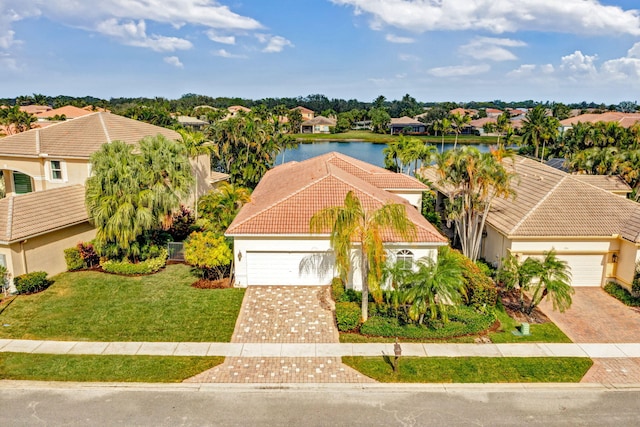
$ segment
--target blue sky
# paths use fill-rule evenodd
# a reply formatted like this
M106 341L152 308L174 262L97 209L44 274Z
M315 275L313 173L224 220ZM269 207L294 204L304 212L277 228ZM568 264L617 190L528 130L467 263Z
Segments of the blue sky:
M102 97L137 96L176 98L185 93L251 98L304 96L318 93L337 98L371 101L379 95L398 100L407 92L420 101L525 100L571 102L590 101L610 103L640 100L640 2L634 0L194 0L0 0L0 98L36 93Z

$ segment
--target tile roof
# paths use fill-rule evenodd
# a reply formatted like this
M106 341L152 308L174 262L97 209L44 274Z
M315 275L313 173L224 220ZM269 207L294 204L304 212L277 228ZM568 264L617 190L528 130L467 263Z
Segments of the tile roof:
M0 139L0 156L37 157L46 153L49 157L78 158L88 158L105 143L117 140L121 140L129 144L134 144L146 136L153 136L160 134L170 139L179 140L181 136L175 131L113 114L105 112L96 112L76 119L60 122L42 129L34 129Z
M306 121L301 125L304 126L324 125L335 126L336 124L336 120L322 116L317 116L312 119Z
M93 113L85 109L76 107L75 106L67 105L56 109L52 109L36 113L35 116L39 118L51 118L57 115L60 116L64 115L67 119L71 119L88 115Z
M486 222L506 235L514 237L538 237L545 236L568 237L580 237L589 236L608 237L619 234L631 241L640 242L640 204L616 195L608 191L583 181L576 177L531 159L518 156L512 166L518 175L513 185L517 195L515 199L495 199ZM424 171L425 178L437 183L438 178L433 167ZM446 192L445 188L436 184L442 191Z
M252 194L250 202L243 207L226 232L230 236L259 234L268 235L309 235L310 218L317 212L324 208L343 205L347 192L354 191L366 209L376 209L387 202L400 203L406 206L408 217L417 227L416 241L425 242L443 243L447 241L420 213L403 198L375 185L379 168L338 153L330 153L301 162L290 162L270 170L263 178ZM392 233L386 233L384 237L385 241L400 241L401 239ZM368 165L370 172L363 168L363 164ZM384 171L390 175L399 175L392 172ZM388 182L400 182L391 178Z
M611 192L623 192L630 193L632 190L630 186L625 182L623 178L617 175L616 176L610 175L594 175L578 174L576 175L572 175L574 179L587 183Z
M588 113L568 118L560 122L563 127L571 126L577 123L617 122L619 124L623 127L628 128L634 125L635 123L640 122L640 113L605 112L601 114L596 114Z
M415 119L411 118L407 116L402 116L404 117L396 118L391 118L390 122L390 126L409 125L413 125L424 126L424 123L421 122Z
M56 189L34 192L0 199L0 241L10 243L50 232L88 221L88 216L85 205L85 190L83 185L74 185Z

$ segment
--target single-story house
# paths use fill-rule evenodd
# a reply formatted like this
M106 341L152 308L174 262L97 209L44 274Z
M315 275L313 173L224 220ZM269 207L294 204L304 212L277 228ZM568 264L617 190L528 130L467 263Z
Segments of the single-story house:
M180 124L186 128L189 128L196 131L201 131L210 124L206 121L198 118L187 116L183 116L181 115L176 117L176 119Z
M60 188L20 195L15 195L0 199L0 265L7 267L11 278L23 274L36 271L46 271L50 276L67 270L63 250L75 246L80 242L92 240L95 236L96 230L90 223L85 204L85 188L80 184Z
M301 124L301 133L330 133L332 127L336 127L336 120L322 116L317 116L305 121Z
M347 193L352 190L367 209L376 209L388 202L405 204L408 217L416 226L416 238L411 242L403 241L392 233L385 236L385 244L391 256L407 258L436 257L438 247L448 244L448 240L437 231L419 212L423 192L427 189L425 185L409 176L392 172L336 152L332 152L300 162L291 162L278 166L266 173L252 194L250 203L246 204L226 231L226 235L233 238L235 278L236 285L243 287L254 285L327 285L336 274L328 234L310 234L310 220L315 213L325 208L343 205ZM349 287L359 288L361 283L358 263L354 261L352 273L347 283Z
M516 195L515 199L495 199L486 221L485 234L481 248L481 257L495 266L499 266L503 258L512 253L520 257L540 256L546 251L555 250L559 258L567 262L571 269L573 286L601 286L611 279L625 286L630 286L633 280L636 262L640 261L640 204L620 196L604 182L584 180L584 176L570 174L528 158L517 156L512 164L507 158L507 167L513 169L518 175L513 184ZM424 169L424 176L432 182L438 193L438 209L442 208L447 189L438 184L438 177L434 168Z
M81 108L69 105L62 107L45 111L40 112L35 114L39 121L47 121L52 119L57 116L60 117L64 116L66 120L67 119L72 119L85 116L93 113L88 110Z
M426 133L426 125L418 120L405 116L398 118L391 118L389 126L390 134L411 133Z
M601 114L593 113L580 114L560 121L560 131L563 132L571 128L578 123L591 123L591 124L599 122L610 123L616 123L625 128L629 128L639 122L640 122L640 113L607 112Z

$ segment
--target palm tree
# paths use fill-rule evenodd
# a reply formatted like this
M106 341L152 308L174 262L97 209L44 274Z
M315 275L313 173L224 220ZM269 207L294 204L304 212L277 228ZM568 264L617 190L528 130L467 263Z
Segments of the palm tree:
M452 131L452 124L449 119L445 117L440 120L436 121L433 126L435 131L441 133L441 152L444 152L444 143L445 135Z
M239 211L242 206L250 201L251 190L247 188L234 185L227 182L219 183L217 188L209 192L202 197L199 202L201 214L201 218L204 222L204 228L219 233L224 233Z
M471 122L471 117L465 114L457 113L453 113L450 117L455 134L454 149L457 147L458 135L462 133L464 127Z
M210 155L214 153L214 146L210 143L202 132L192 131L185 129L177 129L182 138L182 142L185 147L187 154L198 172L199 166L197 160L200 155ZM199 181L197 172L194 181L195 188L194 195L194 214L196 221L198 218L198 203L199 193L198 189Z
M366 209L353 191L348 191L343 206L328 207L314 214L310 222L310 233L330 233L330 244L335 256L336 267L342 279L346 282L352 267L351 260L351 253L354 246L359 247L360 269L362 284L362 318L365 322L368 317L368 300L370 290L375 300L381 300L381 283L386 257L383 238L385 233L392 232L404 240L412 240L415 235L415 225L408 219L405 204L387 203L374 210Z
M409 275L405 285L407 289L404 302L410 305L408 312L410 318L422 324L425 313L429 312L431 320L441 319L444 323L448 322L448 307L461 305L466 294L466 289L463 278L462 267L457 257L452 256L449 247L441 247L438 252L438 256L436 261L428 257L423 257L416 262L417 270Z
M534 157L538 159L540 142L543 146L541 162L544 156L544 146L547 142L556 138L559 132L559 121L554 117L547 115L546 108L542 105L538 105L528 111L523 122L523 143L535 146Z

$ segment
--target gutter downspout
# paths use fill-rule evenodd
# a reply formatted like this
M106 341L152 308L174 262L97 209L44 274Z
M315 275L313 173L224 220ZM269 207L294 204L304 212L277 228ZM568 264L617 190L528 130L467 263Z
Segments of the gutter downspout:
M24 240L20 242L20 249L23 267L23 274L28 274L28 268L27 263L26 252L24 248L24 244L28 241Z

